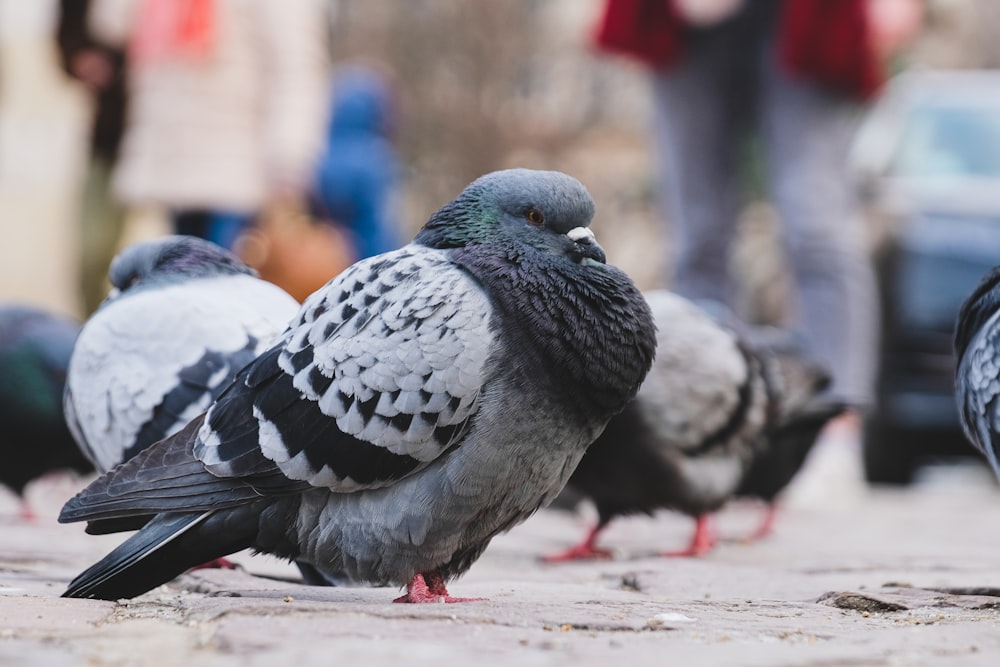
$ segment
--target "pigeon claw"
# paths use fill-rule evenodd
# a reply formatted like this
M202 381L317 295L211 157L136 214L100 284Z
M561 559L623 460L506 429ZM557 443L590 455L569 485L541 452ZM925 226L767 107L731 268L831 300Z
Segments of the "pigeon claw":
M582 560L607 560L612 558L612 554L611 550L603 548L599 548L587 543L582 543L563 552L542 557L542 561L546 563L558 563Z
M457 598L449 595L442 576L438 572L418 573L407 585L407 593L393 600L394 603L453 603L483 601L487 598Z
M40 517L31 504L25 499L21 499L20 502L18 514L18 518L23 522L28 523L34 523L38 521Z
M773 534L777 516L777 507L773 502L768 504L766 512L763 519L760 524L745 540L747 542L754 542L759 541L771 536Z
M710 515L704 514L697 517L696 522L695 532L688 547L682 550L676 551L669 551L659 554L664 557L699 557L706 554L714 549L718 542L717 538L715 537Z
M542 562L551 563L569 562L579 560L587 560L612 559L612 553L610 550L596 547L596 541L599 534L605 526L605 523L599 523L589 531L585 539L579 544L561 553L542 557Z
M722 541L746 545L753 544L768 538L774 534L776 521L778 512L777 507L773 502L768 502L767 509L765 515L757 527L751 532L745 535L726 538Z

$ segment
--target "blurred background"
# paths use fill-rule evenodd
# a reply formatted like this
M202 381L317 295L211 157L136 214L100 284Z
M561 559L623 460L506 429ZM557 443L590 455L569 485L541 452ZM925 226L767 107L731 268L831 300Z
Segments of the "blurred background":
M597 204L595 230L611 261L625 269L643 289L660 285L668 273L670 239L659 220L650 129L653 100L644 67L596 52L592 43L603 0L493 0L479 3L448 0L326 0L323 4L324 57L330 76L359 65L378 74L392 94L392 113L385 134L391 141L398 185L391 193L391 216L404 243L434 211L482 173L514 166L564 170L587 185ZM951 390L950 336L958 306L988 267L1000 262L1000 77L988 71L1000 65L1000 4L992 0L927 0L921 34L891 61L896 78L869 109L852 150L851 173L865 209L882 299L883 318L877 404L866 424L866 462L870 480L909 483L923 460L972 454L959 433ZM0 301L32 304L81 319L96 305L81 284L82 248L89 239L79 215L89 169L96 97L84 83L65 74L56 40L60 4L54 0L0 0ZM747 302L746 318L759 323L778 322L787 314L787 272L777 240L775 216L760 187L751 189L732 260ZM170 231L168 212L164 206L129 206L116 246Z
M638 67L595 54L588 44L601 2L504 0L494 3L457 3L441 0L400 3L389 0L330 0L326 10L331 68L359 61L376 64L390 77L398 97L398 124L393 130L403 171L399 210L407 238L436 210L480 174L511 166L560 169L580 177L598 202L602 239L616 261L652 281L658 278L662 254L653 217L648 148L646 81ZM0 216L5 236L0 261L0 292L4 299L23 299L82 316L74 248L79 241L74 213L87 151L91 101L82 86L62 73L54 40L56 1L25 2L0 0ZM130 237L164 230L154 210L129 222Z

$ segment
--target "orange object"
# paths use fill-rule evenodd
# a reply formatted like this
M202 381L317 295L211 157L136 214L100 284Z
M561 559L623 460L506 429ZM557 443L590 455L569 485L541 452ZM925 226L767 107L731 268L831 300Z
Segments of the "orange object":
M256 224L252 225L236 240L233 250L246 264L256 269L261 278L279 286L300 302L355 261L354 246L348 233L335 225L313 219L304 212L290 205L271 205L262 215Z
M140 8L130 45L130 56L137 62L150 62L174 56L184 56L198 58L208 57L214 49L216 26L215 0L145 0Z

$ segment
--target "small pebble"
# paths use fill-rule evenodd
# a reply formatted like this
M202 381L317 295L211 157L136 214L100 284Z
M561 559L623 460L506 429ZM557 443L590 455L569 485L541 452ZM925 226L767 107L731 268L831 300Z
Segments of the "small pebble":
M697 619L678 613L667 612L658 614L647 620L647 626L654 628L661 627L667 624L686 623L695 623Z

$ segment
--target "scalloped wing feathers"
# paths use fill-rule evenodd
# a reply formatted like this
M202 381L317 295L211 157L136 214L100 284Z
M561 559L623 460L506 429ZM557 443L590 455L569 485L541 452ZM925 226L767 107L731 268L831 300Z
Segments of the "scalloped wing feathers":
M956 395L963 428L969 440L986 456L997 475L1000 476L1000 439L997 435L1000 431L1000 310L988 318L979 331L973 335L966 348L957 370Z
M255 447L287 477L337 492L383 486L424 467L458 440L474 413L483 379L483 368L493 342L488 323L492 310L486 295L466 273L435 252L411 245L397 252L354 265L305 303L298 318L276 347L256 361L232 390L209 411L194 452L215 475L241 476L240 456ZM245 421L247 403L252 403L256 426ZM242 446L232 446L244 435Z

